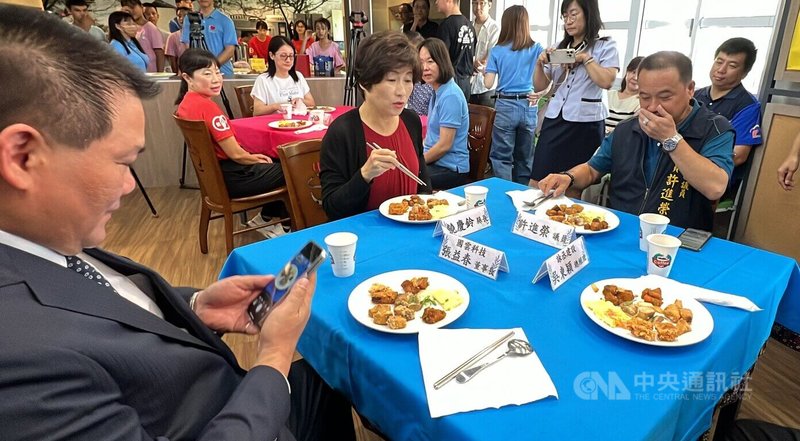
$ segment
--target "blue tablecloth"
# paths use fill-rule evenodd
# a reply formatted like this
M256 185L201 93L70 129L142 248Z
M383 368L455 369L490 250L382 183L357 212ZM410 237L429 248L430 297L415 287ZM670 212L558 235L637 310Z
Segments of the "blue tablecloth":
M321 244L328 233L347 230L359 235L356 273L350 278L334 278L328 262L321 267L312 315L297 349L332 387L344 392L363 415L394 440L603 439L650 440L694 440L710 426L713 409L719 397L751 367L768 335L783 294L800 297L797 263L789 258L714 238L699 253L680 249L671 276L678 281L746 296L765 310L754 313L708 304L716 325L710 338L696 345L678 348L654 347L622 339L598 327L582 311L578 296L589 283L612 277L639 277L645 273L645 254L638 249L638 218L618 212L622 224L611 232L585 237L591 264L553 293L546 279L535 285L530 283L539 265L557 250L509 233L516 214L506 191L522 187L496 178L482 182L490 189L487 202L493 227L470 235L470 239L507 252L511 273L500 273L496 282L436 257L442 239L432 237L433 225L411 225L394 222L374 211L233 250L220 275L273 273L311 238ZM550 398L529 404L470 412L434 419L429 416L419 361L417 335L395 335L373 331L356 322L348 312L347 299L353 287L367 278L387 271L418 268L440 271L459 279L470 291L471 303L467 311L448 328L523 328L559 391L560 399ZM677 235L681 230L670 226L667 233Z

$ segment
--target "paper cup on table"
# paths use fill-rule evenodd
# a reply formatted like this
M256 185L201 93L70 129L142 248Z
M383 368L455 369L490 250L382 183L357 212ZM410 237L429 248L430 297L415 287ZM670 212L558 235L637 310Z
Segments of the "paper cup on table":
M308 120L313 124L323 124L324 120L324 116L325 114L323 110L312 110L309 112L309 116Z
M639 241L640 250L646 252L648 249L647 237L651 234L660 234L664 232L670 221L668 217L659 214L651 213L644 213L638 216L640 220Z
M338 277L349 277L355 272L355 257L356 245L358 238L355 234L347 232L339 232L328 235L324 240L328 248L329 253L334 275Z
M482 206L486 204L486 200L488 192L488 188L481 186L468 186L464 189L466 200L466 204L468 209Z
M288 103L286 104L282 104L280 105L281 113L283 114L283 118L288 120L293 118L293 108L292 104Z
M330 113L323 113L323 125L328 126L329 126L331 122L332 116Z
M664 277L668 277L674 264L677 252L682 242L676 237L663 234L649 234L646 239L648 243L647 260L647 273Z

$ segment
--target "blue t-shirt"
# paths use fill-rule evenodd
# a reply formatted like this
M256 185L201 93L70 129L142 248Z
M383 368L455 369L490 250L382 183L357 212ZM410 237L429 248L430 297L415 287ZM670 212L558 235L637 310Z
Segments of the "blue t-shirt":
M137 67L143 71L146 71L149 58L146 54L141 51L132 40L128 40L125 45L124 45L117 40L112 40L110 43L111 47L115 49L119 53ZM126 47L129 49L126 52Z
M499 93L508 94L518 94L532 91L533 74L536 65L536 61L543 49L539 43L534 43L534 45L518 51L513 51L510 44L496 45L491 50L485 72L499 74L498 84L496 89Z
M713 112L725 117L729 120L735 132L735 145L759 146L762 142L760 123L761 117L761 107L759 101L743 87L741 83L717 100L712 100L710 94L710 86L697 90L693 97Z
M699 153L724 170L730 179L733 169L733 161L731 148L734 134L728 131L712 139L700 149ZM612 169L612 140L615 132L611 132L603 141L599 149L588 162L589 166L602 174L610 173ZM645 179L649 186L655 172L661 150L657 141L651 138L645 153L644 168ZM688 117L678 125L678 131L682 130L695 116L700 106L695 99L693 103L693 108Z
M217 57L224 51L225 47L238 45L236 30L233 21L226 15L215 9L211 14L202 18L203 31L204 39L209 51ZM185 44L190 44L190 27L187 15L184 19L181 37L181 42ZM233 76L233 65L230 60L219 67L222 75Z
M427 133L424 142L424 151L426 152L439 141L441 127L453 128L456 130L452 147L447 153L438 160L434 164L459 173L469 173L469 156L467 142L469 126L469 113L467 104L464 94L454 80L450 79L447 83L441 85L432 96L429 104L428 113Z

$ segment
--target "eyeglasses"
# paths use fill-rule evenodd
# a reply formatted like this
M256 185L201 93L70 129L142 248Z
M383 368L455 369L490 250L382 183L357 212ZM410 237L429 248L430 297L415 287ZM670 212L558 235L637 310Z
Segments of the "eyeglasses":
M277 57L284 61L295 58L295 54L277 54Z
M567 23L575 22L581 14L580 12L574 12L567 15L568 14L562 14L561 17L564 22Z

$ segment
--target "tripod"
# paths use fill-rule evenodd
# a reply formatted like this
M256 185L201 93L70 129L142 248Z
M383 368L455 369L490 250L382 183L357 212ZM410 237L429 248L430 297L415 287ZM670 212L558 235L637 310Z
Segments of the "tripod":
M203 30L202 19L200 13L187 13L190 27L190 48L199 48L207 51L209 50L204 37ZM180 182L180 188L185 188L198 189L198 187L185 186L186 165L188 148L185 141L183 147L182 162ZM220 91L220 96L227 113L229 119L233 119L233 115L228 98L223 87Z
M366 20L355 22L354 23L351 15L351 22L353 22L353 27L351 28L349 46L349 56L347 62L345 87L343 104L349 106L357 106L359 100L357 99L356 90L356 83L354 75L354 66L359 43L364 36L363 24Z

